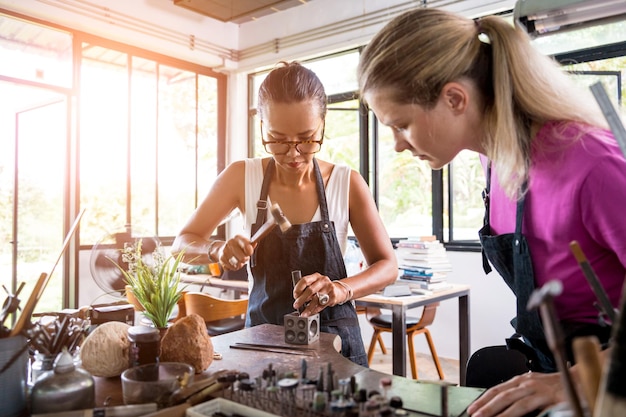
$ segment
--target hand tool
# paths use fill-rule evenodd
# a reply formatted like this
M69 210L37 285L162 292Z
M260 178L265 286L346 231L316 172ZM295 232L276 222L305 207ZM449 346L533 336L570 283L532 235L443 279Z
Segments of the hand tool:
M15 326L11 331L10 336L14 336L18 335L30 325L30 320L37 303L41 297L48 282L61 258L68 247L71 239L77 229L81 219L84 213L85 209L82 209L74 221L63 243L61 251L54 264L49 274L45 273L41 273L29 298Z
M574 355L580 377L579 381L583 389L583 393L587 401L590 410L594 410L602 372L602 366L600 356L600 345L597 336L582 336L574 339L572 345Z
M253 244L257 243L271 232L276 225L278 225L283 233L287 231L291 227L291 223L289 221L285 216L282 211L278 203L274 203L270 208L270 212L272 215L256 232L251 238L250 241Z
M624 381L626 377L626 314L623 313L626 306L626 286L624 286L622 292L620 303L621 309L616 321L613 325L612 332L612 336L610 345L611 351L608 359L605 365L594 412L594 417L620 417L626 415L626 385Z
M609 319L609 324L613 323L616 317L616 310L611 303L607 294L581 248L576 240L570 243L570 248L581 268L585 277L587 280L598 300L601 311Z
M564 352L564 339L562 331L558 321L554 306L553 298L561 294L563 287L561 281L555 280L551 280L532 293L527 305L527 310L533 310L539 308L544 326L547 343L554 357L565 390L567 398L573 417L583 417L584 414L567 365Z

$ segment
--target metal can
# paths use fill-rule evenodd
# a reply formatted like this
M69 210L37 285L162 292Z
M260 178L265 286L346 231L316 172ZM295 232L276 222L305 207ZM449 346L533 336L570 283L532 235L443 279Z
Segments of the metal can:
M75 410L90 409L95 406L95 383L93 377L84 369L76 368L72 355L66 350L56 358L54 369L43 373L34 383L31 394L31 414L40 414Z

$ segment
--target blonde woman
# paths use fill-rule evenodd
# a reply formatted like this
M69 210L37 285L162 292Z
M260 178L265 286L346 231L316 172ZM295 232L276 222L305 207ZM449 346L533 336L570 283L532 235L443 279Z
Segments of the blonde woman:
M468 149L480 154L485 167L487 186L485 226L479 231L486 273L492 264L517 296L517 316L511 321L516 333L521 334L534 370L553 373L557 367L546 341L541 321L536 311L526 311L528 296L551 279L560 279L563 284L563 293L555 301L556 312L567 337L568 357L572 361L571 342L575 336L593 334L606 344L610 336L610 327L599 323L595 296L570 250L569 243L577 239L597 273L614 307L618 305L626 270L626 222L622 219L626 200L626 162L591 94L575 85L553 61L534 50L526 33L496 16L473 20L442 10L423 8L407 12L390 21L364 49L358 69L358 78L362 96L381 122L393 129L396 152L407 150L437 170L449 163L461 150ZM557 373L547 375L533 372L491 389L468 409L472 416L517 416L546 407L564 399Z

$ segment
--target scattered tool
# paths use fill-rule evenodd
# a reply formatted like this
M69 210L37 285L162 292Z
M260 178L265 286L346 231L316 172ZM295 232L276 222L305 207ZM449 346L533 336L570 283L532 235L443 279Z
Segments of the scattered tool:
M570 244L570 248L581 268L588 282L595 294L599 302L599 307L604 315L608 318L608 324L611 325L615 320L617 310L613 307L607 294L599 280L595 272L588 261L577 241L572 241ZM602 318L606 323L607 319Z
M579 381L583 389L583 393L589 405L589 409L594 410L602 372L602 367L600 355L601 348L597 336L584 336L573 339L572 346L574 355L580 376Z
M69 245L71 239L77 229L81 219L84 213L85 209L82 209L77 216L68 233L63 243L61 251L54 264L49 274L43 272L38 279L28 300L25 307L19 317L16 324L11 331L10 336L15 336L20 334L29 327L31 326L30 320L37 303L41 297L46 286L56 267Z
M611 350L608 360L604 368L603 379L601 382L594 412L594 417L621 417L626 415L626 385L624 381L626 377L626 314L624 314L624 308L626 308L626 286L624 286L622 292L620 304L621 310L616 321L613 325L612 331Z
M562 283L557 280L551 280L542 287L534 291L531 295L527 305L527 310L533 310L539 308L545 329L546 340L554 357L558 369L566 392L566 397L570 406L574 417L583 417L582 407L569 372L564 353L564 338L555 311L553 299L562 293Z
M590 86L590 89L600 108L611 130L625 157L626 157L626 130L617 111L610 100L602 83L603 82L598 82Z
M251 350L262 351L276 353L289 354L307 356L318 356L314 349L306 348L301 348L288 346L276 345L267 345L246 343L242 343L238 342L231 345L230 344L230 348L236 349Z
M15 292L15 294L11 294L4 285L2 286L5 291L8 295L4 302L2 310L0 313L0 337L4 337L8 336L10 332L4 327L4 323L8 316L16 312L19 308L20 301L18 297L25 284L26 283L22 282Z
M295 270L291 272L292 276L293 289L295 287L301 278L301 271L299 270ZM298 312L300 315L306 306L305 304L298 309Z
M283 233L290 229L292 225L283 213L278 203L274 203L270 208L270 212L272 215L256 232L251 238L250 240L252 244L258 243L262 239L270 233L277 224Z

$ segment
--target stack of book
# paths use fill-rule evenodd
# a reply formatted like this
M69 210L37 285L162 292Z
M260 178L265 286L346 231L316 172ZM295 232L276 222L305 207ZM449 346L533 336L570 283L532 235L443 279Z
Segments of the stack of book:
M452 267L443 244L433 237L424 237L422 238L412 238L400 240L397 245L396 250L397 259L400 272L398 280L399 283L408 284L413 288L432 291L442 290L451 287L447 280L447 273L451 271Z

